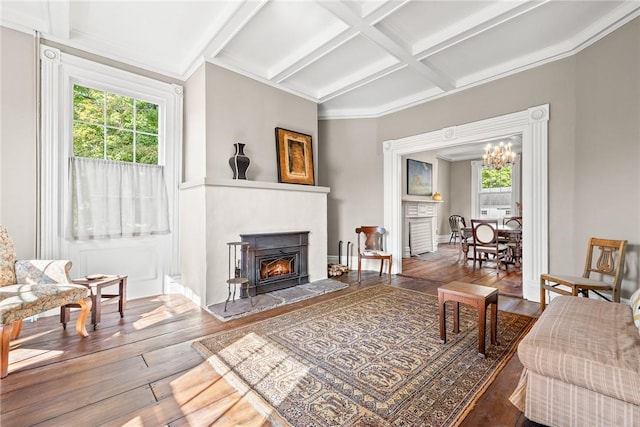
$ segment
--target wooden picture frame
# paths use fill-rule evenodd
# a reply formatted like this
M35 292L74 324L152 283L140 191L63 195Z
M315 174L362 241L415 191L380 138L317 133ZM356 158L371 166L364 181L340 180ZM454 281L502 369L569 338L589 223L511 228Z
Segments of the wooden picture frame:
M407 159L407 164L406 168L407 176L407 195L432 196L433 187L432 180L432 164L412 159Z
M315 185L312 145L312 137L308 135L277 127L275 128L276 146L278 169L278 182L287 183L309 185Z

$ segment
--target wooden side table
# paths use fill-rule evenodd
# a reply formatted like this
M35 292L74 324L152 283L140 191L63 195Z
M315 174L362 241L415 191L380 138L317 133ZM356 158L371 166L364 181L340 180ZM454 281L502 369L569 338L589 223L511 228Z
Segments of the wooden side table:
M486 307L490 305L491 317L491 344L497 344L497 315L498 289L491 287L462 282L454 281L438 288L438 293L440 324L440 333L441 343L446 343L446 324L445 305L446 301L454 301L454 332L459 333L459 303L467 304L476 307L478 314L478 333L479 337L478 348L479 357L485 358Z
M80 284L85 286L90 289L90 296L92 301L91 316L91 321L95 331L101 319L101 304L102 299L110 299L117 298L120 317L123 318L126 307L126 300L127 276L106 276L92 280L87 278L75 279L71 281L75 284ZM66 329L66 323L70 320L70 307L80 307L76 304L69 304L61 307L60 316L60 321L63 325L63 328ZM101 289L118 284L118 294L103 294Z

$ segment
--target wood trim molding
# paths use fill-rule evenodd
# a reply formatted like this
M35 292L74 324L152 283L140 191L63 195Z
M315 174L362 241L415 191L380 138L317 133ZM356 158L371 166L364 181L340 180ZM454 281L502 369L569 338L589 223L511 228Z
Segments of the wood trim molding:
M522 166L522 181L523 221L526 225L523 229L523 298L535 301L539 300L539 275L548 271L548 134L549 104L544 104L521 111L501 116L394 140L383 141L384 183L384 225L388 232L387 241L388 248L396 259L402 259L402 185L401 162L403 155L456 145L471 144L479 140L494 138L510 134L521 134L523 147ZM394 264L393 273L402 273L402 263L398 262Z

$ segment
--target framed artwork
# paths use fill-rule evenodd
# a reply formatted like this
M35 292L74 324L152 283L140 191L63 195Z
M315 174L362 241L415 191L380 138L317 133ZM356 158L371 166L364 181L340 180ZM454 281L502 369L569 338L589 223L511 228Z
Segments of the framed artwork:
M312 147L312 137L308 135L280 128L275 128L277 158L278 166L278 181L282 183L287 183L311 185L315 185L314 178L314 171Z
M432 164L412 159L407 159L407 194L409 195L432 196Z

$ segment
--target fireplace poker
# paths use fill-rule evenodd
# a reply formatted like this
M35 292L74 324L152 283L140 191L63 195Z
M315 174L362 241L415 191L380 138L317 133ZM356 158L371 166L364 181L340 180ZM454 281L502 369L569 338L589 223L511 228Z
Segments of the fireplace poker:
M342 245L343 243L341 239L339 242L339 248L338 252L339 260L338 264L341 264L342 250Z
M346 255L348 255L350 260L352 260L352 256L354 255L352 255L355 244L352 244L351 247L351 252L348 254Z
M346 263L347 269L349 269L350 261L350 254L351 242L349 241L347 242L346 251Z

